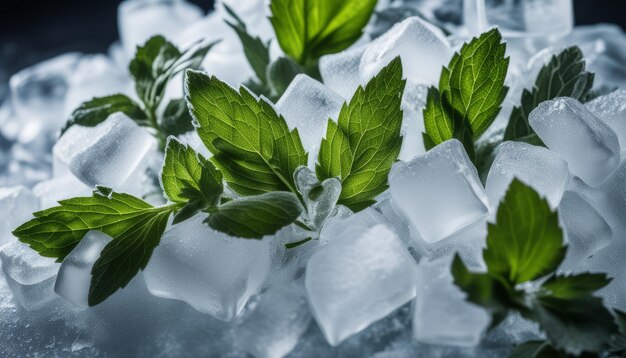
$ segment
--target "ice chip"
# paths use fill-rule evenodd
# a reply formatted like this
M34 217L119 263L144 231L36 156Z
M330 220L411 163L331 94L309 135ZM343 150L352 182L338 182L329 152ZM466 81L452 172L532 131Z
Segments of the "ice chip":
M467 155L461 143L457 140L453 139L440 144L425 154L416 157L408 162L398 162L392 167L389 177L390 191L393 204L406 218L409 223L418 231L422 239L428 243L433 243L442 240L465 227L485 217L489 210L488 200L478 176L476 169Z
M544 102L531 112L529 120L531 126L548 148L563 157L567 162L571 173L579 177L591 186L598 186L616 169L620 161L620 151L618 139L614 131L606 124L584 107L581 103L574 99L564 97Z
M54 206L57 206L60 200L76 197L90 197L94 188L86 185L75 177L72 173L62 176L46 180L39 183L33 188L33 194L38 198L41 209L47 209Z
M300 336L305 332L312 319L308 306L303 287L299 284L294 284L283 287L278 287L270 290L263 294L253 311L245 319L234 331L236 342L245 350L257 358L282 358L294 349Z
M351 99L359 85L361 85L359 70L361 59L366 47L364 44L360 46L353 47L338 53L322 56L319 61L319 67L323 83L342 97L347 100Z
M0 246L1 246L15 239L11 233L16 228L31 218L33 213L39 210L39 201L27 187L20 186L8 187L0 188Z
M377 225L358 235L347 232L319 250L308 262L305 278L305 283L311 310L328 343L334 346L350 336L361 331L373 323L389 314L413 298L415 294L415 286L416 264L399 238L386 225Z
M415 83L424 84L433 84L438 83L442 67L448 64L453 52L447 39L441 30L417 17L411 17L397 24L386 33L369 44L362 56L360 64L360 74L362 80L367 81L375 75L395 57L400 56L402 61L404 77Z
M198 215L169 229L163 236L160 244L154 251L144 275L149 291L156 296L184 301L197 310L224 321L231 321L241 312L249 298L262 288L270 269L270 248L268 240L251 240L231 237L212 229L202 221L206 218L202 215Z
M580 263L610 244L612 239L613 234L612 229L596 209L577 193L570 191L566 191L559 206L559 213L568 242L567 256L565 262L561 265L561 269L569 270L580 266Z
M313 163L317 159L317 155L322 138L325 136L328 120L331 118L336 121L344 101L340 96L321 83L304 74L300 74L295 77L285 92L276 104L276 109L285 119L290 129L297 128L304 148L309 154L309 161Z
M474 346L478 344L491 319L489 314L483 308L466 301L466 294L454 284L450 268L451 264L450 256L432 261L423 262L418 266L417 285L417 294L415 300L414 310L413 329L415 337L419 342L433 344L467 346Z
M75 248L64 258L56 278L54 289L57 294L80 308L88 308L88 296L91 278L91 271L102 250L112 239L108 236L98 231L91 231L88 232Z
M542 197L546 197L552 208L556 208L559 204L569 178L569 172L567 162L548 149L521 142L504 142L498 147L496 156L487 178L486 187L486 192L493 210L495 212L500 202L506 193L514 177L535 189Z
M590 111L607 124L614 130L618 137L621 148L626 149L626 90L620 89L608 94L597 98L592 101L585 104L588 110Z
M131 175L154 144L154 139L147 131L140 127L131 119L121 112L113 113L106 121L91 129L90 133L96 140L91 139L89 145L80 151L75 151L69 163L69 169L79 179L89 186L102 185L114 188L118 188Z
M122 45L129 59L133 57L137 46L142 45L151 37L157 35L161 35L171 40L181 33L185 27L201 18L203 14L202 10L198 7L186 1L180 0L126 0L120 3L117 14L118 24L118 29Z
M20 304L27 310L32 311L41 308L56 298L53 288L55 277L59 268L59 264L52 258L40 256L37 252L21 242L15 240L0 249L0 260L8 285Z

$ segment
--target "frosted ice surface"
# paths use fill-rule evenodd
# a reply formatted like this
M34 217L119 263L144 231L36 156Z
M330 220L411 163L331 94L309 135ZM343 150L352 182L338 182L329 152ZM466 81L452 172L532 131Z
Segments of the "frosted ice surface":
M33 213L39 210L39 201L27 187L20 186L14 187L6 187L0 188L0 246L14 240L13 235L10 233L16 228L31 218Z
M617 237L626 237L626 222L624 219L626 211L626 161L623 161L614 173L599 187L601 195L595 194L596 198L594 205L615 231L617 231Z
M55 277L59 268L60 264L56 263L54 259L40 256L37 252L21 242L15 240L10 243L5 245L0 248L0 261L8 284L14 295L22 306L27 310L37 310L53 300L56 296L53 289Z
M65 257L58 272L54 288L55 292L78 307L83 308L88 308L88 296L91 278L91 271L102 250L112 239L108 236L100 232L92 230L88 232L75 248Z
M412 226L417 230L424 241L432 243L442 240L463 228L485 217L489 210L488 200L478 176L476 169L471 162L459 140L449 140L437 146L425 154L416 157L408 162L398 162L392 167L389 178L390 189L393 204L407 219Z
M328 87L347 100L351 99L358 86L361 85L359 67L361 59L366 47L364 44L360 46L353 47L338 53L322 56L319 61L319 68L323 82Z
M214 230L203 223L204 215L198 215L169 229L163 236L160 244L155 250L145 271L145 279L149 290L154 296L181 300L188 303L197 310L224 321L229 321L235 318L241 311L250 297L264 285L270 269L270 248L268 240L251 240L230 237Z
M492 27L497 26L505 37L538 36L564 35L572 30L574 23L573 7L572 0L556 0L540 1L530 0L508 1L470 0L464 2L464 22L473 34L478 34L487 30Z
M417 284L417 294L415 300L413 326L415 338L422 343L468 346L477 345L490 322L490 315L482 308L466 301L466 294L455 285L450 269L452 260L448 257L433 261L420 263L418 267Z
M611 243L613 232L609 225L593 206L577 193L570 191L566 191L559 206L559 213L568 242L568 247L567 256L565 262L561 265L561 269L569 270L580 266L581 262L591 256Z
M46 209L58 205L58 201L75 197L90 197L94 189L94 188L88 186L76 178L73 174L70 173L65 175L43 181L34 186L32 192L38 198L41 209Z
M585 104L588 109L599 118L610 126L614 130L618 137L621 148L626 149L626 90L619 89L611 93L597 98L592 101Z
M293 284L283 287L278 287L270 290L263 294L251 313L234 330L235 339L239 346L257 358L281 358L291 352L296 345L300 337L306 330L312 319L302 284Z
M191 23L200 19L203 15L202 9L186 1L180 0L126 0L119 5L117 17L118 23L118 28L121 42L129 59L135 54L136 46L143 45L148 38L155 35L162 35L169 39L173 38L177 35L187 26Z
M331 216L321 229L320 236L320 241L325 244L339 239L347 235L354 236L360 235L366 231L379 224L385 224L389 227L391 226L385 217L379 212L370 207L353 214L349 209L342 207L336 215Z
M112 114L106 121L91 129L90 135L98 139L93 140L82 150L74 154L69 162L69 169L79 179L89 186L102 185L114 188L118 188L131 175L154 144L154 139L146 130L140 127L122 112Z
M54 177L59 177L69 173L69 164L75 156L99 140L106 134L106 131L100 131L92 127L87 127L78 125L74 125L69 128L58 140L54 145L52 149L53 161L53 173ZM107 127L113 123L111 122L105 122Z
M614 131L605 123L586 109L580 102L571 98L558 98L551 101L544 102L531 112L529 120L531 126L549 149L563 157L567 162L571 173L579 177L591 186L598 186L616 169L620 161L620 151L618 139Z
M279 113L284 116L290 129L297 128L304 148L309 154L309 161L313 163L317 160L317 155L322 138L325 136L328 120L331 118L336 121L344 101L340 96L318 81L304 74L299 74L293 80L285 92L281 97L276 104L276 108Z
M311 310L328 343L335 346L348 337L364 329L374 322L386 316L414 297L415 289L416 264L399 238L386 225L377 225L358 235L347 232L319 250L308 262L305 279L305 283Z
M545 148L536 146L521 142L504 142L498 147L496 156L487 178L486 187L486 192L493 210L495 212L514 177L535 189L541 196L546 197L553 209L558 206L569 178L568 163L556 154Z
M413 82L423 84L436 84L439 80L442 67L448 63L453 53L447 39L441 31L433 25L427 23L417 17L411 17L396 25L386 33L369 44L362 56L360 66L361 79L366 81L375 75L395 57L400 56L402 61L404 77Z

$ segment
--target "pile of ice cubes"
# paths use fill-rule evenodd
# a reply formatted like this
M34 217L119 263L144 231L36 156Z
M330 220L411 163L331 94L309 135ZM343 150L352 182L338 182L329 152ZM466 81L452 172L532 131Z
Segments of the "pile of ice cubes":
M126 65L136 46L155 34L163 34L181 47L203 38L222 39L203 62L203 69L236 86L253 76L236 35L224 22L226 2L243 18L250 32L272 42L272 57L280 55L269 21L266 0L218 1L215 11L206 15L197 7L182 0L125 0L118 9L120 41L112 46L108 55L65 54L14 74L10 81L10 100L0 106L0 292L0 356L154 356L303 357L335 356L412 357L417 355L444 357L501 357L516 343L543 337L537 327L513 315L494 331L486 332L490 318L483 309L465 301L465 294L454 285L449 268L453 253L458 253L476 270L485 270L482 256L487 222L492 220L511 180L516 177L535 188L559 213L569 248L563 272L607 272L615 281L601 292L610 306L626 309L624 258L626 254L626 163L621 156L626 144L626 90L617 90L584 104L568 97L543 103L530 114L530 124L547 148L516 142L502 143L484 185L460 142L452 139L426 152L422 140L426 88L437 84L441 70L464 41L494 25L499 26L506 40L512 66L507 82L511 89L492 133L503 127L523 88L531 85L540 66L553 54L572 44L582 47L598 88L626 88L626 36L614 26L573 27L571 0L501 2L489 0L444 1L380 1L378 11L393 11L399 18L396 24L385 24L375 17L362 38L347 50L320 58L321 82L305 75L297 76L275 106L291 128L298 128L313 167L329 118L335 120L345 101L393 58L401 56L407 87L403 100L403 149L389 176L390 187L373 206L357 213L335 204L340 190L337 182L323 182L323 196L305 204L312 213L309 224L318 231L319 239L287 251L284 244L305 239L310 233L292 225L258 242L230 237L204 226L202 214L167 230L144 272L100 306L86 307L91 268L110 237L92 230L61 263L40 256L10 235L13 228L62 199L90 195L94 185L106 185L159 204L164 199L154 195L154 170L160 167L159 153L152 135L119 112L94 128L74 126L57 140L57 134L74 107L91 97L117 93L134 96ZM466 26L444 22L447 32L418 17L407 16L417 11L434 21L444 13L464 13ZM319 184L310 170L298 172L298 187L305 191ZM174 80L166 95L175 99L183 94L182 81ZM197 138L188 134L183 139L198 148ZM389 30L374 39L381 27Z

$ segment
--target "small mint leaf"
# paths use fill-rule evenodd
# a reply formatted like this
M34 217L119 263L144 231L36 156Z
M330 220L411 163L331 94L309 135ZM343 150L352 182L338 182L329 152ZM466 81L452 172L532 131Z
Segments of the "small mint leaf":
M89 127L93 127L103 122L112 114L118 112L123 113L140 124L145 124L147 117L140 106L134 101L127 96L122 94L115 94L110 96L94 98L88 101L84 102L74 110L69 120L61 131L62 136L72 125L77 125Z

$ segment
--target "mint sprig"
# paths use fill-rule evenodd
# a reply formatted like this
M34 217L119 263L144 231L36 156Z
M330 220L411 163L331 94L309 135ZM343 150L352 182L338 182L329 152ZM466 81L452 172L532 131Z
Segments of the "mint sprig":
M508 91L504 83L509 63L509 58L505 56L506 46L502 41L501 34L496 28L463 45L461 51L453 56L447 68L443 68L438 88L432 87L428 91L427 102L424 112L424 122L426 131L423 136L426 149L430 149L436 145L453 138L460 140L463 144L471 159L475 162L475 142L494 121L501 108L502 103Z
M550 346L567 354L579 355L584 352L600 352L608 348L608 338L617 331L612 315L604 306L601 298L594 296L595 292L609 284L610 280L603 274L592 274L560 275L555 272L565 256L566 248L556 212L551 211L548 203L531 188L515 178L498 209L496 224L488 225L487 248L482 252L488 271L484 273L470 272L457 254L451 267L455 282L468 296L469 301L484 307L492 314L492 327L502 321L510 311L518 311L524 318L536 321L548 337ZM519 350L550 349L542 346L536 347L528 345ZM535 289L523 289L520 283L536 287Z

